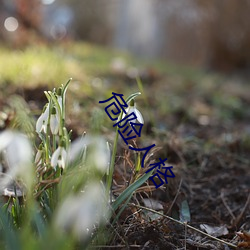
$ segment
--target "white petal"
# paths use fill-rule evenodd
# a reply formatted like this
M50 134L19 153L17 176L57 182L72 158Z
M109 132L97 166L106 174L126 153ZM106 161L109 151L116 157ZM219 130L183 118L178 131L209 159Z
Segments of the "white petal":
M125 116L129 114L130 106L129 107L125 109L126 113L123 113L122 118L122 120Z
M42 152L44 152L42 150L38 150L35 157L35 163L37 164L40 160L42 156Z
M31 145L28 139L25 135L15 132L9 131L5 131L0 135L0 139L1 139L6 138L5 145L5 151L4 158L8 165L8 169L6 175L4 175L8 178L1 179L1 189L18 176L22 177L23 180L28 188L33 180L32 163L31 165L33 153ZM1 144L4 142L0 140ZM6 144L7 141L7 146Z
M42 131L42 127L44 122L44 113L42 113L40 117L38 119L36 123L36 132L39 133Z
M47 127L48 123L44 121L43 125L42 126L41 131L43 131L46 135L47 131Z
M68 154L68 159L69 163L71 163L77 159L86 149L87 145L89 144L91 140L89 136L88 135L84 135L86 136L77 139L72 143L71 143Z
M0 134L0 152L8 146L8 145L11 141L14 135L13 132L7 130L1 133Z
M63 148L62 147L61 154L61 159L59 160L58 161L59 168L60 166L63 170L64 169L66 164L67 158L67 154L65 149Z
M10 166L8 167L14 168L18 166L24 165L28 162L30 162L32 158L32 153L31 155L32 149L30 143L27 138L27 137L21 134L15 133L15 135L13 138L13 139L8 146L6 150L6 154Z
M61 110L62 112L62 96L57 96L57 100L59 104Z
M106 172L108 167L109 167L110 157L110 153L107 147L106 141L101 138L96 138L94 142L95 144L93 145L95 145L93 150L94 150L93 154L93 158L96 168L102 172Z
M100 183L96 182L89 185L84 191L81 195L72 195L67 198L59 208L56 214L55 226L63 231L67 230L74 234L78 239L86 239L94 229L94 225L101 222L105 220L108 215L108 208L107 203L104 199L104 193Z
M61 153L61 149L63 149L59 146L54 152L52 155L51 160L51 165L54 169L56 167L58 163L58 159Z
M49 106L51 105L48 104L44 112L44 120L47 120L48 122L49 114Z
M134 113L136 117L136 111L135 113L136 109L133 107L135 106L131 106L129 110L128 114ZM136 119L134 119L131 121L129 122L135 123L136 121Z
M50 126L51 132L54 136L55 135L58 133L59 129L59 123L58 116L56 114L52 114L50 120Z
M36 125L36 132L39 133L42 131L44 131L45 134L47 130L47 126L49 115L49 106L48 104L45 110L38 119Z
M144 120L139 110L135 108L135 110L134 111L138 121L142 124L144 124Z

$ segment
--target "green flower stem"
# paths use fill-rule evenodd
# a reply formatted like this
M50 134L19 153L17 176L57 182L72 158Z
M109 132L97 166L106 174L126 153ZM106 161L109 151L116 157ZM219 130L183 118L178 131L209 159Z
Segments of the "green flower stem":
M46 95L48 99L49 101L49 114L46 132L45 137L46 137L45 142L45 151L46 159L46 163L47 165L50 161L50 149L51 151L50 144L50 137L48 132L50 129L50 118L52 110L52 102L50 97L49 99L47 95ZM46 92L44 93L46 94Z
M109 192L112 186L113 178L114 169L115 163L115 159L117 150L118 138L119 135L118 130L119 129L117 125L116 129L116 133L114 143L114 147L112 153L111 163L110 165L109 172L107 180L107 194L109 194ZM137 96L141 94L142 93L138 92L133 94L132 94L126 99L126 103L128 103L132 100ZM121 120L123 115L123 111L122 111L118 119L119 122Z
M51 97L53 101L56 106L57 109L59 113L60 122L59 129L59 136L62 136L63 134L63 127L64 127L63 125L64 121L62 120L64 120L62 116L62 112L59 104L56 97L55 98L54 92L53 94L50 90L49 92L50 96ZM62 106L63 108L64 103Z
M72 79L71 77L65 85L64 87L63 85L62 94L62 127L66 126L65 125L65 99L66 93L68 86Z
M149 110L148 107L149 109L150 105L148 99L144 93L144 90L142 82L140 78L138 76L136 79L137 85L139 89L142 94L145 105L145 106L147 109L147 110ZM148 112L150 121L153 126L155 124L152 113L150 112Z
M56 149L56 135L52 135L52 141L53 145L52 143L53 147L52 145L53 149L53 153Z
M116 132L114 143L114 149L113 147L111 162L108 175L107 186L107 192L109 192L111 188L113 180L113 175L115 162L115 158L117 150L118 138L119 134L118 131L118 127L117 125Z

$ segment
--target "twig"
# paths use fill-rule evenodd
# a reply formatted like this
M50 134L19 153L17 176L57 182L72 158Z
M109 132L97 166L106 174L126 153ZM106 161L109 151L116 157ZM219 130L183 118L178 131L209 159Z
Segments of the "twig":
M232 211L228 205L227 204L224 197L224 191L223 193L222 191L220 196L224 205L233 219L234 222L236 219Z
M237 219L236 217L234 221L233 221L235 226L237 226L237 225L243 216L246 210L247 209L250 202L250 194L249 194L246 202L244 207L241 212L239 216L237 216Z
M98 245L96 246L92 246L88 247L92 249L93 248L123 248L128 246L124 245L120 245L110 246L102 245ZM129 247L139 248L143 247L140 245L129 245Z
M181 179L179 185L178 189L173 201L172 202L166 214L169 215L170 212L174 204L175 203L179 193L180 193L180 191L182 184L183 179Z
M165 215L152 209L139 205L133 204L134 203L129 203L128 205L137 207L138 208L144 209L154 213L162 216L168 219L184 226L185 226L185 222L182 222L172 218L172 217ZM220 242L234 248L237 248L237 246L235 245L225 241L217 238L206 233L202 231L187 224L186 223L186 227L187 227L204 235L210 238Z
M184 245L185 249L184 247L185 250L187 249L187 243L186 245L187 241L187 222L184 222L185 230L185 240Z

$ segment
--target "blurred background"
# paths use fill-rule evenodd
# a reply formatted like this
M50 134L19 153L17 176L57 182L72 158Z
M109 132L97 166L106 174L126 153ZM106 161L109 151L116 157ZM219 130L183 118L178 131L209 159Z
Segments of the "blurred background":
M73 39L80 40L116 48L131 52L136 56L147 58L160 58L183 64L196 65L216 70L229 71L241 70L248 71L250 60L250 29L249 22L250 0L244 0L212 0L208 1L200 0L129 0L125 1L109 0L104 1L100 0L67 0L0 0L0 39L9 45L16 47L24 46L33 41L40 42L44 41L55 42Z
M211 225L227 225L230 232L228 239L233 240L235 230L250 229L250 178L249 174L250 158L250 22L250 0L79 0L0 0L0 131L12 126L12 120L18 120L21 130L24 123L22 119L14 119L26 109L14 102L12 96L17 94L25 99L27 112L33 120L39 116L44 105L47 101L43 91L58 87L72 77L67 93L66 127L73 130L72 140L86 132L90 134L99 131L112 145L115 137L115 131L102 106L98 102L109 98L112 92L124 94L125 97L139 91L143 94L136 99L137 107L143 115L145 123L137 146L142 148L155 143L158 151L154 153L154 160L167 158L176 176L163 190L158 189L147 195L164 203L164 212L170 207L176 209L181 206L176 198L180 192L189 205L193 223L199 224L205 222ZM114 178L116 183L127 187L135 166L131 163L126 162L132 154L120 139L119 143ZM146 239L141 245L148 244L149 240L158 244L155 231L140 239ZM183 242L184 237L177 231L176 236L180 237L179 241ZM133 241L131 235L124 231L121 235L125 235ZM173 230L164 226L165 234ZM119 193L120 188L114 184L114 189ZM145 232L135 227L135 231ZM134 239L140 238L136 233ZM135 80L140 77L141 83Z

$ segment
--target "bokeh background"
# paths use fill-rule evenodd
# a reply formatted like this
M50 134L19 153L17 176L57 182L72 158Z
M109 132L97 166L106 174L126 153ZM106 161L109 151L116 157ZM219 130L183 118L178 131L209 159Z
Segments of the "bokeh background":
M129 51L137 56L166 59L175 62L201 66L211 69L227 71L240 70L248 70L250 54L249 49L250 34L249 19L250 2L246 0L239 1L233 0L210 1L198 0L135 0L120 1L112 0L102 1L80 0L0 0L0 39L13 46L24 46L35 38L55 42L71 39L81 40Z
M161 189L150 192L143 186L133 198L141 203L146 196L162 205L164 213L180 218L182 202L190 205L185 208L191 213L191 223L198 228L202 222L214 226L224 225L229 231L225 238L237 244L235 232L241 230L250 230L250 170L250 37L250 0L73 0L0 0L0 130L11 127L11 121L23 110L20 105L14 105L11 95L18 95L25 99L27 108L31 117L37 118L46 101L43 91L57 87L72 77L67 94L66 126L73 130L72 139L85 133L99 133L112 144L115 136L115 131L102 106L98 102L109 98L112 92L121 93L126 96L139 91L143 94L136 99L138 109L142 112L145 122L142 132L142 137L136 142L138 147L145 147L154 143L158 146L153 159L166 158L177 176ZM164 220L152 232L151 216L148 223L142 219L132 215L129 227L126 218L135 213L133 209L126 208L120 219L119 235L126 235L125 241L130 244L148 245L149 249L174 249L169 242L180 248L183 247L184 231ZM117 196L124 190L135 172L132 154L120 139L114 177L113 193ZM191 232L187 249L211 249L211 245L203 248L205 240ZM115 236L110 245L123 244L119 237ZM215 249L219 249L214 241L208 241ZM20 121L19 129L24 129ZM194 241L202 243L198 247ZM141 79L141 85L136 79Z

